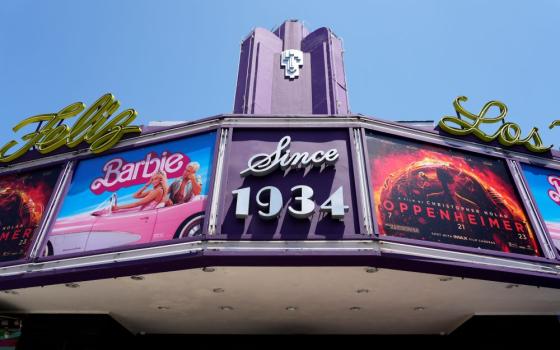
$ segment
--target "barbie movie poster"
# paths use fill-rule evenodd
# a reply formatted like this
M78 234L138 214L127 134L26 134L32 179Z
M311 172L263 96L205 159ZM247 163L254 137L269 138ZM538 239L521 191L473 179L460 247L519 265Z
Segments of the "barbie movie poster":
M517 194L504 160L488 158L439 147L371 133L367 138L367 142L377 219L380 235L396 237L536 256L542 256L538 242Z
M216 134L212 132L86 160L80 162L74 174L66 197L44 248L45 255L53 255L84 252L121 246L169 240L201 235L209 183Z
M551 237L556 248L560 250L560 171L523 164L522 167L524 175L528 183L529 188L531 192L542 217L545 221L546 227Z
M4 176L0 177L0 261L18 260L26 256L43 216L52 194L61 169L57 167L41 170Z

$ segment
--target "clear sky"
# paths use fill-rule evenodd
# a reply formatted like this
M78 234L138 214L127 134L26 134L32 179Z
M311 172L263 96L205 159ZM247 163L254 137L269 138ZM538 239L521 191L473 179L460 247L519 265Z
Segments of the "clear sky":
M73 102L82 101L89 105L105 92L112 92L126 108L133 107L139 112L138 125L154 120L191 120L232 111L240 41L255 27L274 28L287 19L301 19L311 31L324 26L330 27L344 42L350 105L353 112L391 120L436 120L447 114L453 114L452 100L462 94L471 98L467 104L476 113L486 101L496 99L506 103L510 110L508 119L521 124L525 135L532 126L539 126L546 142L560 146L560 127L549 132L547 126L553 119L560 119L560 107L558 102L560 17L560 1L494 1L474 0L464 1L408 0L374 1L246 0L164 1L132 0L124 1L2 0L0 4L0 111L0 145L13 138L11 128L17 121L35 114L54 112Z

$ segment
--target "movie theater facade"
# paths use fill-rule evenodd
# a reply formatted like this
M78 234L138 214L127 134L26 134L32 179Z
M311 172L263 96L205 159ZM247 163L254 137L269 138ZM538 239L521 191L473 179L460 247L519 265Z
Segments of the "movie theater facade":
M257 28L242 44L234 113L173 125L134 126L134 110L117 111L119 105L110 93L89 106L74 103L55 113L21 122L38 127L34 133L3 147L0 180L0 280L2 313L13 315L46 314L108 314L132 333L445 333L451 332L474 315L554 315L560 313L560 157L540 141L537 130L523 130L513 123L496 123L496 135L485 134L476 127L493 113L504 118L508 110L499 101L476 107L459 97L452 106L442 106L444 117L436 128L376 119L349 112L341 42L330 30L323 28L310 33L297 21L287 21L274 33Z

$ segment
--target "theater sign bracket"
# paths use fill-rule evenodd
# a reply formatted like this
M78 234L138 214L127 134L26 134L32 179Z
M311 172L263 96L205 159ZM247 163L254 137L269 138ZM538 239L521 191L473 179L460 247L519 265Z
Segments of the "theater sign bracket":
M284 136L279 142L274 152L270 154L260 153L253 156L249 159L247 168L240 172L241 177L253 176L262 177L270 174L277 170L286 171L294 169L303 169L309 167L319 167L334 166L339 157L338 150L333 148L325 151L320 150L312 153L306 152L291 152L289 148L291 141L291 136ZM297 185L290 189L291 197L287 199L290 204L287 209L288 214L297 219L309 219L315 211L314 191L312 187L305 185ZM275 186L265 186L256 192L256 201L258 208L257 215L264 220L270 220L277 219L280 215L284 206L284 199L279 188ZM337 220L343 220L345 215L349 210L349 206L344 204L343 186L339 186L319 207L319 211L328 215ZM236 218L243 219L248 218L250 209L251 187L245 187L231 191L236 200L235 213Z

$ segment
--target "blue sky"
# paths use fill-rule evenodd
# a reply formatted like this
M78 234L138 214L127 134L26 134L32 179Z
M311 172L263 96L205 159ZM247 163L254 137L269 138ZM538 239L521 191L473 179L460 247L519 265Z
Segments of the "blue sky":
M509 120L522 124L525 135L533 125L540 128L546 143L559 145L560 127L550 133L546 127L553 119L560 119L558 102L560 17L560 1L437 1L433 0L341 1L311 0L161 1L134 0L126 1L25 1L4 0L0 8L0 118L4 127L0 130L0 145L12 139L11 126L27 116L55 111L72 102L82 101L89 105L104 93L112 91L125 107L133 107L139 112L138 125L154 120L191 120L232 111L240 41L256 26L273 29L287 19L302 19L311 30L328 25L344 42L351 111L390 120L418 120L437 119L453 112L451 103L456 96L465 95L471 97L467 105L477 112L484 102L495 99L505 102L510 108Z

